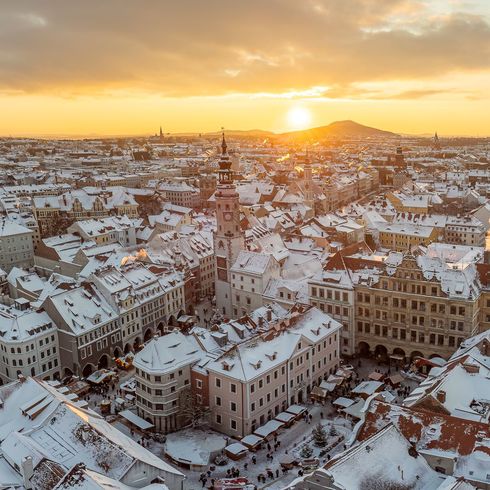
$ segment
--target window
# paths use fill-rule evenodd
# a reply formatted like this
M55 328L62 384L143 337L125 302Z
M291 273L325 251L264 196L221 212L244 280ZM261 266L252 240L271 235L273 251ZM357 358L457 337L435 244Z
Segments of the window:
M222 421L222 418L220 414L217 414L216 417L216 423L221 425Z
M232 430L236 430L237 428L237 424L235 420L231 419L230 422L230 426Z
M230 391L233 393L236 393L237 388L236 385L237 384L231 383L230 387Z
M221 387L221 380L220 378L216 378L215 381L215 386L219 388Z
M230 407L231 411L236 412L237 410L237 406L235 402L231 402L230 405Z
M221 397L217 396L216 397L216 404L217 406L221 406Z

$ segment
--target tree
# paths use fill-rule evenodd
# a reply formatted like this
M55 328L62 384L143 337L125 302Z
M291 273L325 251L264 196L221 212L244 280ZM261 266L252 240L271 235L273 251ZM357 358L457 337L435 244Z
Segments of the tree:
M329 435L332 437L334 437L338 435L338 433L334 426L335 425L331 425L329 432Z
M322 425L321 423L318 423L314 429L313 432L313 438L315 446L319 447L323 447L327 445L327 435L326 431Z
M181 392L179 396L179 416L190 423L193 428L204 422L209 411L208 407L204 406L202 402L189 386L183 390Z
M304 459L306 459L311 458L313 454L313 450L309 444L305 444L302 448L300 452L300 456Z

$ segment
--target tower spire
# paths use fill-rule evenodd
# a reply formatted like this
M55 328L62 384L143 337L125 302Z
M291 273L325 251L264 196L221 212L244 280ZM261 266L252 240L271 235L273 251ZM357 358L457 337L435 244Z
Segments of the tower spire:
M222 151L222 155L225 155L227 152L227 146L226 142L225 137L224 127L222 127L222 141L221 145Z

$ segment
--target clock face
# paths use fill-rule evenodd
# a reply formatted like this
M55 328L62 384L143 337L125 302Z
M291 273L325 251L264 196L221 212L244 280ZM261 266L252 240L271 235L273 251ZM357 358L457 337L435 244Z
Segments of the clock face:
M225 212L223 216L226 221L231 221L233 216L231 212Z

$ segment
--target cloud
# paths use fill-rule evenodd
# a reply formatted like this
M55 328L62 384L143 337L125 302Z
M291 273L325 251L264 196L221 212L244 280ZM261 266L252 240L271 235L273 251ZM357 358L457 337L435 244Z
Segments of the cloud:
M325 95L331 97L351 91L354 84L388 80L433 79L451 72L490 71L490 26L483 14L453 11L427 16L424 2L405 0L249 0L245 2L182 0L177 2L86 0L82 2L19 0L0 3L0 91L6 92L75 95L133 90L177 97L239 93L304 93L319 87L332 87Z

